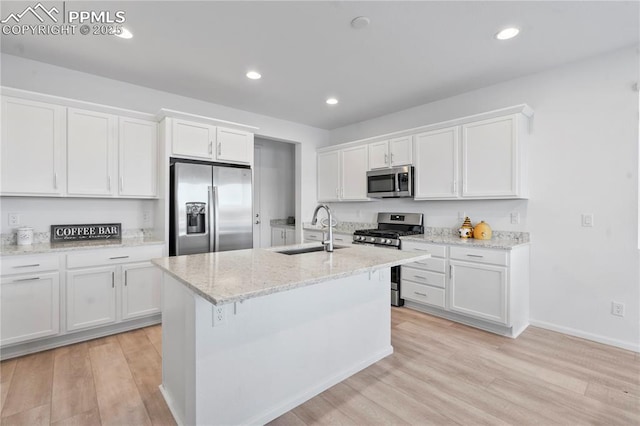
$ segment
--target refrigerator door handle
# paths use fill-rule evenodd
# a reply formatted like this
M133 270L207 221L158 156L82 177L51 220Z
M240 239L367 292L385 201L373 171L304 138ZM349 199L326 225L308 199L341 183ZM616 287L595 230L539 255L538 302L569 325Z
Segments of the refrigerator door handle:
M209 186L209 247L211 252L214 252L218 250L219 243L218 220L218 192L216 186Z

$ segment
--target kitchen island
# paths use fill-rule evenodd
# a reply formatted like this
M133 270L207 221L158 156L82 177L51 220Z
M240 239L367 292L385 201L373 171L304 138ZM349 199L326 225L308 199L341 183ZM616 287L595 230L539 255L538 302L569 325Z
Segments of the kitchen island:
M163 379L161 390L178 424L264 424L393 352L390 341L390 267L428 258L429 254L419 254L361 246L338 248L332 253L318 252L290 255L277 252L285 249L310 247L315 244L211 253L156 259L152 262L164 271L163 312Z

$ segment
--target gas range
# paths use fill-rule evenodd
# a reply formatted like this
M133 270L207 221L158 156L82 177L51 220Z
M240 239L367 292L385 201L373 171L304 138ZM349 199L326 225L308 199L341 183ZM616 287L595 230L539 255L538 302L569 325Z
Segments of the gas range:
M356 244L365 244L399 249L401 244L400 237L403 236L420 234L424 233L423 219L423 215L419 213L378 213L378 228L374 229L370 229L356 230L353 235L353 242Z

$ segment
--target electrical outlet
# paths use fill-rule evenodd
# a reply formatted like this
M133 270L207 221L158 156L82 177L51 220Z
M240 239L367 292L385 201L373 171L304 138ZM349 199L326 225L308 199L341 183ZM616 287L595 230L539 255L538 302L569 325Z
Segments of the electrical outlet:
M625 307L623 303L621 303L613 301L611 311L612 315L623 317L624 317L624 309Z
M582 227L593 227L594 225L594 217L592 213L583 213L582 216Z
M9 226L16 226L20 225L20 215L17 213L9 213L8 216L8 222Z
M213 321L212 325L215 327L223 324L226 323L226 306L224 305L219 306L213 305Z
M510 216L511 218L511 224L519 224L520 222L520 216L518 212L512 212Z
M143 223L143 225L151 225L151 212L149 211L143 211L142 219Z

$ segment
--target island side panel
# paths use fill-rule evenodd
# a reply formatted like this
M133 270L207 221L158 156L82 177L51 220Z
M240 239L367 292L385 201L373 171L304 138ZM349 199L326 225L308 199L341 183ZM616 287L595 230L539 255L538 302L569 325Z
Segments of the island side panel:
M195 425L195 294L167 273L163 275L163 312L162 335L162 383L160 389L178 425Z
M275 418L346 378L392 353L390 338L390 269L357 275L251 299L241 304L223 305L226 323L213 325L213 304L195 295L196 359L196 424L263 424Z

